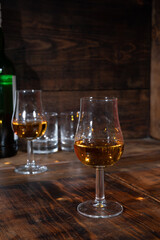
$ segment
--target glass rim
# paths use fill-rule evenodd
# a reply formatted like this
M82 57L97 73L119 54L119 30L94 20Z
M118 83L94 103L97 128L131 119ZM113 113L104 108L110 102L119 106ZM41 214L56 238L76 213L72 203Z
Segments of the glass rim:
M42 90L35 89L37 90L33 89L25 89L21 90L16 90L17 93L23 93L21 92L25 93L29 93L38 92L42 92Z
M73 111L75 110L71 111L67 111L61 112L60 113L59 115L66 116L78 114L81 112L79 110L75 111L77 110Z
M48 111L44 111L44 114L47 116L58 116L58 113L56 112Z
M117 101L118 99L118 98L113 96L109 97L105 96L106 97L95 97L89 96L91 97L83 97L79 99L81 100L96 101Z

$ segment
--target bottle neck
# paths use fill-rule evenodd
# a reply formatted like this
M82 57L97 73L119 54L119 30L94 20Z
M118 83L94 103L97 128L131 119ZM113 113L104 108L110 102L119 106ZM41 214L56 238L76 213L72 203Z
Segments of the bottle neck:
M4 37L3 32L1 26L0 28L0 62L4 57Z
M1 3L0 4L0 62L4 57L4 36L2 28L2 16Z
M0 29L2 26L2 15L1 2L0 5Z

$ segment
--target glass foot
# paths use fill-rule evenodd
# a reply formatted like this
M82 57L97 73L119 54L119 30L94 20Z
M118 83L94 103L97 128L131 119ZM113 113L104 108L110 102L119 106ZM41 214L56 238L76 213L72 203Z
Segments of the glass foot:
M117 202L110 201L106 201L103 203L99 203L92 200L90 200L79 204L77 208L77 211L81 214L88 217L95 218L109 218L114 217L120 215L123 211L123 206Z
M21 174L35 174L42 173L48 170L46 166L35 165L31 164L25 164L27 165L20 166L16 168L15 167L15 172Z

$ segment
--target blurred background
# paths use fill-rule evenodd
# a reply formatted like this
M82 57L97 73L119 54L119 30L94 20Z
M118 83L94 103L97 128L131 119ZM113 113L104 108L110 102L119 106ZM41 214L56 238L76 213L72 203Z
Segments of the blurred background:
M6 55L11 59L14 64L16 72L18 89L39 89L43 90L43 102L46 111L61 112L66 111L79 110L79 103L80 97L87 96L114 96L119 98L119 113L122 130L125 138L145 138L150 136L157 137L151 127L152 119L150 106L152 106L151 96L152 90L151 79L158 81L154 75L152 64L152 59L156 60L159 46L158 42L157 32L159 21L156 15L160 10L158 0L86 0L41 0L37 1L29 0L2 0L2 16L3 20L2 24L5 37L5 41ZM153 120L153 129L156 126ZM153 116L154 121L158 116ZM156 104L153 96L153 104ZM156 75L158 80L160 75Z

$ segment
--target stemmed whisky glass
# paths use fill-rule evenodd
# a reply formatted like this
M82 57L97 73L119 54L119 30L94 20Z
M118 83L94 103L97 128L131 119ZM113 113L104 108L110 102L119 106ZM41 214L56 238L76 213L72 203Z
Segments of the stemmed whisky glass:
M95 218L107 218L117 216L123 212L123 206L117 202L105 200L104 179L104 171L105 167L114 165L121 157L124 147L124 142L122 133L119 121L118 110L117 98L112 97L112 98L105 97L103 98L85 97L80 99L80 112L79 119L75 136L74 148L77 156L82 163L88 166L96 168L96 185L95 200L89 200L78 205L77 209L79 213L85 216Z
M19 137L27 140L27 162L25 165L15 168L15 172L22 174L34 174L41 173L47 171L47 167L45 166L36 165L35 161L33 158L32 140L43 135L45 133L47 126L47 122L43 113L41 97L41 90L17 90L16 93L16 102L15 107L12 118L12 127L15 134Z

